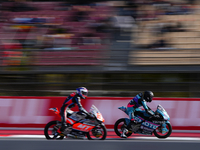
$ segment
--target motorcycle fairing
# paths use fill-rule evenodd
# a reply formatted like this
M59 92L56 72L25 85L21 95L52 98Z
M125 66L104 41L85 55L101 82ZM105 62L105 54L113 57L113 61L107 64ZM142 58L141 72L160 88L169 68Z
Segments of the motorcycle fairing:
M79 122L80 123L77 123L73 124L73 129L85 132L89 132L91 129L95 127L95 125L91 125L83 124Z
M122 106L120 107L117 108L121 110L124 112L128 115L127 108L124 106Z
M67 123L71 124L71 125L75 123L77 121L72 120L71 118L67 118L66 121Z
M142 125L151 129L156 129L159 125L160 127L160 125L153 123L149 121L146 121L142 123Z
M49 108L49 110L53 111L56 115L60 116L60 112L57 107L53 107L55 108Z
M71 135L79 137L82 136L83 138L86 134L86 132L76 130L72 129L72 131L70 133ZM69 135L69 134L68 133L68 135Z
M164 120L170 120L170 119L169 115L164 111L158 110L156 111L162 115Z
M67 117L75 121L76 122L80 121L81 120L85 119L85 116L81 114L80 114L77 112L74 113Z
M97 119L103 122L105 122L105 121L102 115L100 114L102 113L97 113Z

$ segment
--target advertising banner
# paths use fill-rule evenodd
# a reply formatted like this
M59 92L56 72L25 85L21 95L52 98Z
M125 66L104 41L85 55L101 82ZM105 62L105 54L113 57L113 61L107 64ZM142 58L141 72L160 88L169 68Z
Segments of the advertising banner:
M14 97L0 96L0 127L20 127L43 128L49 121L56 120L60 120L60 118L48 109L56 106L59 110L66 97ZM199 110L200 104L200 98L163 98L155 97L151 103L146 103L154 112L156 109L158 104L162 105L168 113L170 117L170 121L172 125L173 129L182 130L200 130L200 114ZM105 125L109 128L113 128L115 121L123 117L128 117L124 112L118 109L118 107L123 106L127 106L128 102L133 98L131 97L90 97L85 100L82 100L81 102L84 108L88 111L92 105L96 106L102 114L105 120ZM77 106L71 110L77 111L78 110Z

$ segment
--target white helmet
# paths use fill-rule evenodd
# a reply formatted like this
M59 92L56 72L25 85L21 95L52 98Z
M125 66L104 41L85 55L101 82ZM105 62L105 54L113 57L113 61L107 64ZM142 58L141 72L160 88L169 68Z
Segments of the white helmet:
M87 98L88 92L87 88L83 87L80 87L76 89L78 94L79 94L80 97L84 99Z

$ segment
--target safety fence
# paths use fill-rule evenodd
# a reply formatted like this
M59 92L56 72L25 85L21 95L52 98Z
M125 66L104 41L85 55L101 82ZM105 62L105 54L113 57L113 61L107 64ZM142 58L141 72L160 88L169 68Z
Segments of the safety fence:
M60 108L66 97L13 97L5 96L0 98L0 127L13 127L36 128L43 128L49 121L56 120L60 120L60 118L51 111L49 111L49 108L56 107ZM167 98L155 97L152 103L148 104L151 109L155 111L158 104L162 105L168 113L170 117L170 121L173 129L178 130L200 130L200 116L199 114L200 98ZM83 100L82 103L83 107L88 111L92 105L96 106L102 114L105 120L105 125L109 128L113 128L115 121L123 117L129 117L125 113L117 108L121 106L126 106L128 102L133 98L129 97L91 97L86 100ZM77 111L77 108L71 110Z

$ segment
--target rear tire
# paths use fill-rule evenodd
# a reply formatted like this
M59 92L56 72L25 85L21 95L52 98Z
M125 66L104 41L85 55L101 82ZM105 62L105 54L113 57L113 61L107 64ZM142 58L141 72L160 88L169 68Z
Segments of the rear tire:
M46 139L51 140L62 140L64 137L64 135L62 135L58 134L57 130L61 127L56 123L59 121L53 121L49 122L45 127L44 130L44 134L46 138ZM55 137L54 135L57 134L59 135Z
M120 138L123 131L123 129L127 127L126 123L125 118L122 118L120 119L115 122L114 129L115 132ZM128 137L132 135L132 132L127 132L125 135Z

